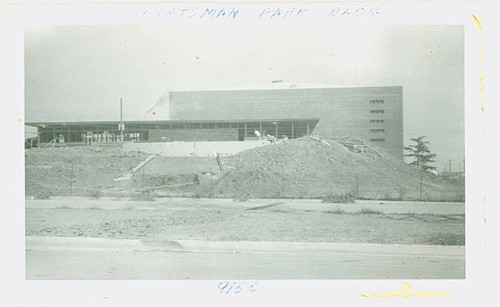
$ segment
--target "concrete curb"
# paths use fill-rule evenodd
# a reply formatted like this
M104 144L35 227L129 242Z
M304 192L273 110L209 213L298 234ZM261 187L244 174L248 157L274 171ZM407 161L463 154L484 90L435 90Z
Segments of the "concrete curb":
M26 250L56 250L61 251L65 250L106 251L163 251L186 252L209 252L232 253L285 253L326 252L379 255L394 254L434 256L465 257L465 246L414 245L397 245L362 243L334 243L326 242L322 243L300 242L277 242L265 241L261 242L241 241L207 241L187 240L165 241L91 238L57 237L44 237L26 236Z

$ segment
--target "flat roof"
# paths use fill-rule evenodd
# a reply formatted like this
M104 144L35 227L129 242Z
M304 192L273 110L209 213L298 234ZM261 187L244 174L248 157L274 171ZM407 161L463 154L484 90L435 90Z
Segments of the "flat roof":
M287 122L308 121L317 123L319 120L319 118L282 118L280 119L253 119L221 120L175 120L133 121L124 120L123 123L126 124L179 124L214 123L234 123L257 122ZM25 125L30 126L36 127L53 126L58 126L99 125L117 125L121 123L120 121L82 121L72 122L68 121L54 122L48 122L39 121L35 122L26 122Z
M319 89L346 89L369 88L393 88L402 87L402 85L380 85L358 86L335 85L323 84L300 83L284 82L273 82L268 84L252 85L242 86L223 88L213 88L181 89L172 89L165 91L175 93L184 92L201 92L224 91L251 91L274 90L296 90Z

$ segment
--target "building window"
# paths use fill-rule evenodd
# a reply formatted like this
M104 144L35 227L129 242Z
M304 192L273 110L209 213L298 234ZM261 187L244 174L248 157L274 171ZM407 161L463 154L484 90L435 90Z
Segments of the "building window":
M386 111L382 110L370 110L369 113L372 114L382 114Z
M375 139L370 139L370 142L385 142L385 139L381 138L373 138Z
M385 129L370 129L370 132L373 133L385 133Z
M370 104L384 104L384 100L370 100Z
M370 123L374 124L377 123L385 123L385 120L379 119L375 119L377 120L370 120Z

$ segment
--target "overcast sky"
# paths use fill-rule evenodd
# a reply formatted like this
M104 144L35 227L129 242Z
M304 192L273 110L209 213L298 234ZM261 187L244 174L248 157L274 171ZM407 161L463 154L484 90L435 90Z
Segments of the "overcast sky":
M205 24L193 27L148 25L27 27L25 34L26 121L66 121L119 120L119 99L123 98L125 120L168 119L168 106L159 107L147 113L161 94L169 90L215 89L267 84L274 80L299 83L326 84L334 86L372 86L403 85L404 131L405 145L410 137L426 135L431 143L430 147L439 156L436 165L440 171L452 159L455 171L464 158L464 34L462 26L352 26L339 25L328 27L296 25L226 26Z

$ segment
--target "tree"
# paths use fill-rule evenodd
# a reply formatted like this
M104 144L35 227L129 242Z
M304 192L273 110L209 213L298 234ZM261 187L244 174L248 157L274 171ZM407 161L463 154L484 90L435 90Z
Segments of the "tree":
M411 145L404 147L406 157L412 157L414 161L409 164L427 172L434 171L437 169L429 164L435 162L434 159L436 156L436 154L431 153L428 146L429 142L424 140L425 136L421 136L416 138L410 138L410 142L411 141L416 143Z

